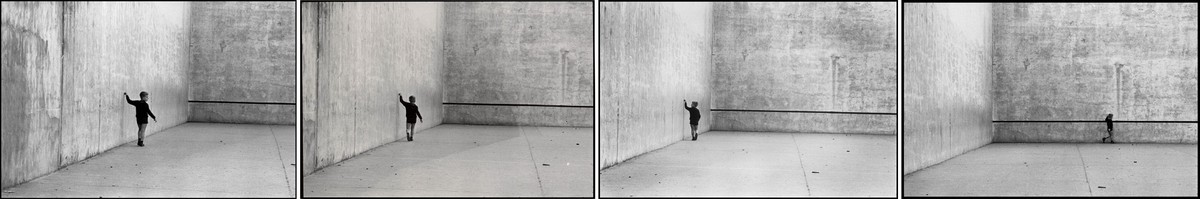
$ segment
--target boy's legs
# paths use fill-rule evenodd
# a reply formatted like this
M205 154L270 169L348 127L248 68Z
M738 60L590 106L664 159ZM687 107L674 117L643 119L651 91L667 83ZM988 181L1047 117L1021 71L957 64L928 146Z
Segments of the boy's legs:
M413 139L413 131L414 123L406 123L406 133L408 141L412 141Z
M697 125L693 125L695 124L691 125L689 126L691 126L691 130L693 138L692 139L693 141L697 140L697 135L696 133Z
M1108 129L1107 133L1108 133L1107 137L1105 138L1107 139L1109 143L1115 143L1115 141L1113 139L1112 129Z
M144 146L143 144L144 132L147 124L146 123L137 124L139 129L138 132L138 146Z

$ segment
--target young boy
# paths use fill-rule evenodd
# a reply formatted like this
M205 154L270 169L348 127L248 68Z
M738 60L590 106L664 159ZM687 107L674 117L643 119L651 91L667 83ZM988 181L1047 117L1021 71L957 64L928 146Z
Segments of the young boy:
M139 94L141 101L133 101L128 97L127 93L123 93L126 99L128 104L135 106L136 110L135 118L136 116L139 130L138 131L138 147L144 147L143 141L145 128L148 123L147 116L153 119L157 122L156 116L151 112L147 103L148 101L148 93L144 91Z
M692 136L693 136L692 140L694 141L697 140L698 135L697 135L696 131L699 119L701 118L698 108L695 108L698 106L698 102L692 102L691 107L687 107L687 102L688 101L684 100L684 107L689 113L690 117L689 117L691 129Z
M1105 121L1107 125L1107 137L1102 138L1102 142L1115 143L1115 142L1112 137L1113 136L1112 132L1113 128L1113 124L1112 120L1113 114L1108 114L1106 117Z
M415 103L415 96L410 96L409 102L404 102L402 94L398 94L400 97L400 101L405 108L406 114L406 129L405 129L408 141L413 141L413 129L415 124L418 118L423 124L423 118L419 112L418 107Z

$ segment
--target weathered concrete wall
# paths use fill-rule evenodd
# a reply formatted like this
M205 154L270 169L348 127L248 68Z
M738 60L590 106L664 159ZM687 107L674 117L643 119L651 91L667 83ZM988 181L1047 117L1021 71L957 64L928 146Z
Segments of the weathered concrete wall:
M903 111L904 169L905 174L933 165L991 142L992 138L991 56L992 52L991 31L991 6L987 4L927 4L909 3L904 5L903 51L904 101Z
M304 170L314 170L343 160L369 149L403 138L404 109L399 102L397 93L402 93L406 96L415 95L424 120L416 125L415 130L419 131L441 124L443 118L441 102L442 91L443 3L347 3L323 2L316 3L315 16L316 24L311 28L306 27L307 35L316 39L315 46L306 45L304 50L308 51L305 60L315 59L315 64L310 61L304 62L303 81L315 82L315 92L304 93L315 97L315 117L305 119L304 125L314 125L316 129L305 130L307 139L312 139L316 147L305 152L307 157L315 157L315 164L305 164Z
M993 142L1017 142L1021 143L1038 142L1056 143L1071 142L1100 142L1103 137L1107 136L1106 124L1102 123L994 123L996 133ZM1116 142L1129 143L1196 143L1197 137L1197 124L1193 123L1114 123L1114 138Z
M61 3L41 2L6 2L0 3L0 13L2 13L2 53L0 58L2 87L0 98L0 154L0 187L8 187L56 170L59 166L61 107L62 44L61 29L62 24Z
M121 93L128 93L136 99L139 91L149 91L151 108L159 119L148 126L147 136L185 122L187 117L187 80L188 41L187 32L189 12L187 3L111 3L105 2L37 3L14 3L4 2L4 125L3 186L7 187L56 170L61 166L67 165L136 139L137 128L134 116L134 108L126 103Z
M499 106L477 105L464 105L446 104L444 106L446 115L455 117L447 117L444 123L477 124L519 126L554 126L577 127L588 127L593 126L594 108L570 107L548 107L526 106Z
M203 101L267 102L296 103L296 63L295 2L194 2L191 7L191 18L190 35L191 43L190 94L189 99ZM212 103L191 103L191 114L188 121L207 122L272 124L295 124L296 105Z
M147 136L188 121L188 46L189 4L185 2L151 3L78 2L65 4L64 16L63 107L62 156L63 166L137 139L137 127L134 107L126 103L122 93L128 93L132 99L138 99L138 92L145 91L150 94L149 106L158 119L155 123L152 119L146 129Z
M897 104L896 95L896 6L894 2L853 3L803 2L738 2L713 4L713 109L790 110L864 112L895 112ZM816 113L737 112L714 112L713 130L896 134L896 115L851 115Z
M488 103L593 106L593 15L591 2L512 2L494 3L472 2L454 2L445 4L445 20L444 67L445 89L444 102L459 103ZM556 126L593 126L593 116L591 108L507 106L447 105L445 123Z
M316 137L318 121L316 101L319 94L317 91L317 71L316 71L318 39L319 34L317 32L319 23L317 19L320 7L318 3L302 3L300 9L301 61L300 67L301 73L301 97L300 129L301 137L300 141L301 155L301 175L305 176L315 171L316 159L317 135Z
M600 166L606 167L684 139L690 139L690 130L687 111L683 109L683 100L700 101L701 119L697 132L708 132L713 118L710 113L712 88L710 60L712 34L712 3L666 3L600 2L600 28L600 111Z
M995 4L994 80L995 120L1103 120L1106 114L1114 114L1114 120L1142 120L1197 121L1197 5L1193 3L1099 4L1067 4L1019 3L1015 4ZM996 142L1098 142L1106 133L1104 123L995 123ZM1117 123L1113 131L1120 142L1196 143L1197 124L1160 123Z

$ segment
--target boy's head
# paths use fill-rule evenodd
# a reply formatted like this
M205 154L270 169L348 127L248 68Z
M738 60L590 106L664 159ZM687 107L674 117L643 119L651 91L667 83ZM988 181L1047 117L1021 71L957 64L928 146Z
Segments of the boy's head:
M144 101L147 101L148 100L148 96L149 96L148 92L143 91L139 93L140 98Z
M409 99L410 99L410 103L415 103L416 98L414 97L416 96L410 96Z
M694 101L691 103L691 107L694 108L698 106L698 101Z
M1114 114L1107 114L1106 119L1112 119L1113 115Z

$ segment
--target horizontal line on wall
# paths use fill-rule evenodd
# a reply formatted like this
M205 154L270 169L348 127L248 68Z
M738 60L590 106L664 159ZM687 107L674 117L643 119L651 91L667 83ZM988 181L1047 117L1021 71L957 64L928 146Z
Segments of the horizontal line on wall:
M281 102L255 102L233 101L212 101L194 100L190 100L187 102L192 103L213 103L234 104L255 104L276 105L295 105L295 103Z
M710 111L736 112L771 112L794 113L813 113L836 114L855 114L878 115L897 115L897 113L879 112L857 112L835 111L811 111L789 110L763 110L741 109L712 109Z
M1106 123L1106 121L1100 120L1026 120L1022 121L992 121L998 123ZM1200 123L1200 121L1152 121L1130 120L1113 120L1112 123Z
M535 104L515 104L493 103L459 103L443 102L444 105L462 105L485 106L520 106L543 107L549 107L572 108L593 108L593 106L571 105L557 105Z

